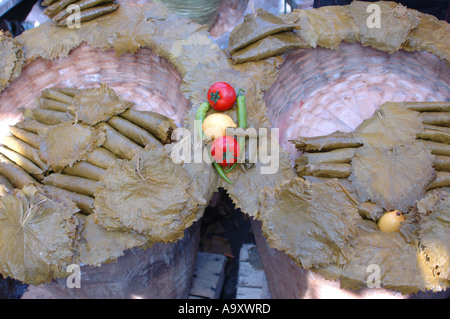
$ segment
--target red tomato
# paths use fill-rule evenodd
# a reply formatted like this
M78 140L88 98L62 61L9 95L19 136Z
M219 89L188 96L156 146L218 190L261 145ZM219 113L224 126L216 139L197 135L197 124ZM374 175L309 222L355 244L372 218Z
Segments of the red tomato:
M209 103L214 110L219 111L224 111L229 109L235 104L236 100L236 93L233 87L229 84L225 82L215 82L209 89L207 95Z
M232 137L228 136L223 136L216 139L212 142L211 147L211 155L216 162L221 165L225 167L236 163L240 155L240 147L238 141Z

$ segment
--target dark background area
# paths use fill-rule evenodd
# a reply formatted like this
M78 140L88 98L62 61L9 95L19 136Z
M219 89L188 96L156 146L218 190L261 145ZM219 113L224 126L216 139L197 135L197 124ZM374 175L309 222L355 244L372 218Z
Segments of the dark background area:
M14 36L20 35L24 31L24 27L22 24L25 20L34 5L39 0L24 0L18 4L3 15L0 19L0 29L4 31L8 31Z

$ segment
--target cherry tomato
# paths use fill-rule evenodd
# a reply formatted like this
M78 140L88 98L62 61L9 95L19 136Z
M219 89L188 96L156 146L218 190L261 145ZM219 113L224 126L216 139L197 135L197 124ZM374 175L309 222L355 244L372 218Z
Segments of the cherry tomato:
M211 155L215 161L217 163L222 166L226 167L235 163L236 163L240 155L240 147L238 141L232 137L228 136L224 136L215 139L211 145Z
M229 109L235 104L236 100L236 93L233 87L229 84L225 82L215 82L209 89L207 95L208 101L213 109L217 111L224 111Z

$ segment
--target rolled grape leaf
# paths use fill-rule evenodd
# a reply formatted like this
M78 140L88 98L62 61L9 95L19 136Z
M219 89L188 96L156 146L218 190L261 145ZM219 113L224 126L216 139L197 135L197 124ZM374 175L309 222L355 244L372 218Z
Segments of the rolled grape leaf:
M80 161L76 163L71 167L66 167L63 171L63 173L68 174L73 176L77 176L89 179L96 181L99 181L103 175L105 170L102 168L85 161Z
M45 171L48 169L48 165L42 160L38 149L33 148L32 146L15 137L11 136L6 136L2 139L2 143L11 150L16 152L21 155L22 155L31 161Z
M119 116L114 116L108 120L108 124L120 133L134 142L138 144L143 147L149 144L158 146L162 146L162 143L156 138L146 130L130 122Z
M80 18L80 22L85 22L90 21L99 17L110 13L118 9L119 5L118 3L110 3L110 4L88 8L81 11ZM69 17L56 21L58 26L71 26L70 22L72 22L70 15Z
M48 6L44 11L44 15L45 14L51 18L58 13L62 11L69 5L77 1L78 0L58 0L60 1L56 1Z
M115 155L106 149L102 147L98 147L100 148L96 148L92 151L87 153L85 157L86 157L86 161L92 164L102 168L105 169L109 167L116 159L118 159Z
M72 202L59 202L45 196L34 186L29 186L21 190L16 189L13 194L4 196L0 205L0 226L2 230L0 234L0 269L4 277L10 276L29 284L40 284L58 276L68 275L65 270L67 265L71 263L73 254L73 242L77 222L74 215L78 210Z
M93 213L94 200L92 197L85 195L69 191L55 186L49 185L39 185L39 188L43 191L46 196L52 196L52 198L56 198L61 200L64 199L69 199L75 203L80 210L80 214L81 213L88 215Z
M53 89L60 92L65 94L71 97L75 97L74 96L82 91L83 91L83 89L79 89L71 87L54 87Z
M64 167L69 166L71 167L74 163L80 160L89 152L103 144L105 140L105 133L100 129L81 124L62 123L62 124L52 126L39 131L40 142L40 152L42 157L55 172L61 171Z
M109 217L116 221L115 230L125 230L134 231L148 235L151 241L171 242L182 238L184 229L195 220L195 203L190 202L194 199L190 195L190 185L192 180L186 170L172 161L163 148L152 148L148 147L140 152L131 160L116 160L106 171L95 194L94 210L96 215Z
M310 153L306 152L299 156L295 161L297 165L302 165L311 164L311 165L323 163L350 163L357 149L358 148L343 148L325 152L320 152Z
M41 108L24 108L23 111L23 115L26 120L35 120L43 124L50 125L54 125L66 122L73 122L74 119L72 115L66 112L55 111L53 110Z
M344 251L350 240L355 234L357 223L361 218L358 212L359 201L352 197L348 190L335 179L320 183L310 183L300 178L295 178L273 189L267 188L262 203L260 218L263 222L263 231L270 245L285 252L306 269L322 266L332 263L342 264L347 262L347 257Z
M50 99L52 101L62 103L68 106L68 105L72 104L73 100L71 96L64 93L58 90L56 90L52 88L47 88L42 91L42 97L46 99ZM63 108L61 104L56 104L58 105L57 109L64 112L67 111L67 107ZM45 103L40 103L41 101L44 102L48 102L44 100L39 100L38 99L38 104L41 106L45 106ZM53 109L47 104L48 107L44 107L44 108Z
M58 173L54 173L45 177L42 181L43 184L48 185L54 186L60 188L73 192L80 194L89 196L93 196L95 192L98 185L98 182L91 179L63 174Z
M258 8L254 14L249 14L244 17L244 22L233 29L230 35L228 50L232 53L258 40L270 35L280 32L293 30L294 26L286 23L278 17L262 9Z
M352 161L352 172L349 178L361 202L369 200L388 210L393 210L397 209L405 211L411 206L413 206L416 200L422 197L428 185L435 177L435 172L432 166L434 157L429 150L418 144L412 144L405 146L399 146L391 148L378 148L365 146L358 149Z
M419 117L419 113L408 109L400 103L388 102L380 106L369 119L363 121L354 131L354 135L360 137L364 144L379 147L392 147L401 144L406 144L414 141L417 134L423 130L423 125Z
M114 129L108 124L105 122L100 122L96 127L101 130L105 131L105 140L102 147L106 149L115 156L122 159L132 159L135 155L138 152L142 149L140 146L119 132Z
M420 112L450 112L450 102L431 102L425 101L427 102L405 102L404 105L409 109Z
M36 183L37 181L27 173L24 169L12 162L4 156L0 154L0 175L2 175L8 179L12 183L14 187L21 189L25 186Z
M171 142L171 134L173 130L177 127L173 120L161 114L155 112L149 111L141 111L130 109L120 115L124 118L138 126L146 130L165 144Z
M437 171L441 171L450 172L450 156L436 155L435 156L435 160L434 158L433 166Z
M429 125L424 125L424 127L423 131L422 131L417 134L417 138L428 140L440 143L450 144L450 128L445 127L441 126Z
M444 171L437 171L436 174L435 178L428 186L428 190L436 188L446 187L450 187L450 172Z
M235 64L251 61L258 61L270 57L278 55L297 48L306 48L310 46L307 43L299 37L292 33L288 32L282 32L264 38L237 51L232 54L232 59Z
M2 154L22 168L30 174L35 176L43 174L43 172L41 168L40 168L35 164L24 156L9 149L5 147L1 146L0 147L0 154Z
M40 143L38 135L36 133L30 132L15 126L10 126L10 133L16 137L17 138L23 141L33 147L37 149L39 149Z
M450 198L449 193L443 192L437 192L433 194L429 194L426 198L422 199L418 205L420 214L419 229L419 235L420 243L427 258L427 262L432 270L435 276L445 280L450 280L450 261L449 257L450 247Z
M421 112L420 114L419 112L419 117L421 120L423 124L432 125L442 126L447 128L450 127L450 112Z
M344 148L355 148L359 147L363 145L361 138L355 134L337 131L327 135L322 136L308 137L299 137L295 140L290 140L290 142L294 143L297 150L302 151L309 151L313 152L322 151L327 151L339 149Z
M40 129L45 128L50 126L51 125L44 124L36 120L32 119L24 119L24 120L17 123L16 124L15 126L23 130L37 134ZM20 138L21 140L21 137L17 137Z
M330 178L348 178L351 173L351 164L345 163L319 163L317 164L303 165L297 166L297 174L300 176L312 176Z
M422 145L431 151L432 154L437 155L450 156L450 144L432 141L431 140L427 140L417 139L415 143L420 144Z
M92 126L101 122L109 120L110 118L123 112L134 105L134 103L126 101L116 94L115 91L103 84L98 88L92 88L79 91L73 98L72 104L70 105L69 109L75 116L77 120L84 123Z
M78 5L80 10L88 9L89 8L104 4L107 4L112 2L115 0L79 0L74 4ZM71 11L66 9L66 10L61 11L57 14L53 16L53 20L55 21L59 21L68 17L71 13Z

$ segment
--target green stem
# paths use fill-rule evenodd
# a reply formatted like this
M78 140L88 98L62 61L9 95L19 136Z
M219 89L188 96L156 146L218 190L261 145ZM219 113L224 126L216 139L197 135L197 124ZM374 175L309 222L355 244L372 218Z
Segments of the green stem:
M224 173L228 173L232 171L238 164L237 162L235 163L231 166L231 167L226 170L224 170Z
M232 184L234 183L226 176L224 171L222 167L215 161L213 161L213 164L220 177L226 181L227 183Z
M247 119L246 98L244 94L241 92L246 92L242 89L238 89L237 100L237 112L238 124L240 128L244 128L244 129L248 127ZM242 136L238 138L238 143L240 147L241 154L245 159L245 136ZM230 168L225 171L225 173L229 173L230 172L236 167L238 163L234 163Z
M203 141L204 135L202 128L202 124L205 118L206 118L206 114L209 110L210 109L210 105L209 102L203 102L199 107L197 110L196 115L196 120L197 120L201 122L199 128L199 135Z

